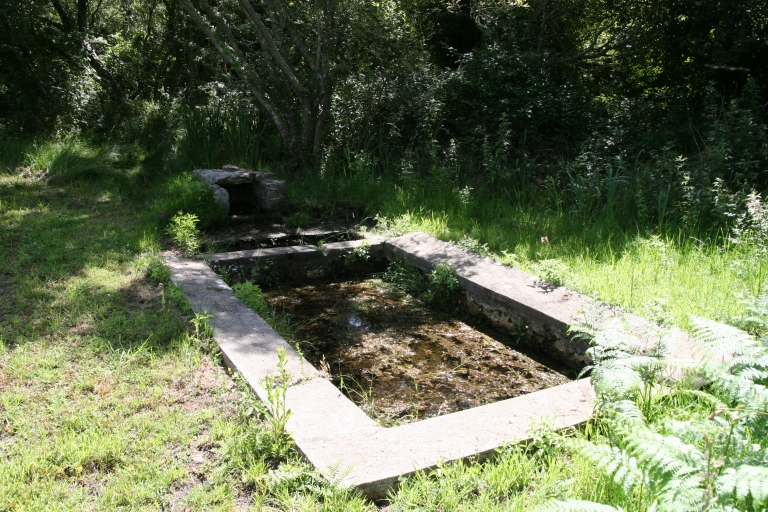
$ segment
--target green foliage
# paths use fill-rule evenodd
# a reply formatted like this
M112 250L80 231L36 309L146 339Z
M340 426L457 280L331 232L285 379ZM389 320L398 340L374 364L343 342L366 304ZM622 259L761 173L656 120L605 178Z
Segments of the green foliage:
M451 265L445 262L437 262L427 277L429 288L426 296L428 301L436 304L447 305L453 296L460 288L456 271Z
M415 267L396 262L391 262L387 269L382 275L382 280L397 289L405 293L412 293L416 295L420 295L426 292L427 286L424 278L420 271Z
M591 378L598 396L597 412L601 427L607 434L610 445L593 443L583 439L569 441L571 449L586 457L624 489L626 496L640 491L648 510L760 510L768 505L768 393L764 385L768 376L768 349L746 333L730 326L695 317L691 319L694 348L701 359L695 362L668 359L673 339L669 332L649 333L647 325L631 325L619 318L612 319L594 333L590 354L595 363L591 370ZM594 504L565 501L553 506L573 510L594 510ZM688 404L686 410L671 414L659 406L672 401Z
M168 215L179 211L196 216L199 220L199 227L204 230L220 224L225 220L226 216L221 207L214 197L210 189L206 184L192 179L190 173L171 177L166 181L161 182L158 187L157 196L161 199L157 199L152 209L155 216L151 223L163 225L169 221Z
M746 301L745 315L738 319L738 324L745 330L757 336L761 336L764 343L768 337L768 289L757 296L753 297Z
M171 270L162 258L156 257L150 257L147 268L147 276L150 281L155 284L165 284L170 282L171 278Z
M370 244L367 240L363 240L362 242L352 249L347 252L344 256L347 263L363 262L370 259Z
M467 235L465 235L458 240L451 242L455 245L467 251L489 258L493 258L493 253L489 248L487 243L480 243L480 241Z
M261 289L259 286L251 282L246 281L246 282L235 284L233 288L236 296L263 318L268 318L271 314L271 310Z
M219 168L225 163L222 152L225 124L222 113L218 109L209 108L207 109L193 109L186 113L182 120L183 135L179 147L186 164L190 169L205 168Z
M400 291L439 308L447 307L455 297L460 287L455 269L449 263L441 262L436 263L430 273L425 276L415 267L393 261L381 276L382 280L390 286Z
M252 309L264 320L279 334L285 339L291 340L295 331L291 323L290 317L282 312L277 310L268 304L263 292L259 286L249 281L245 281L233 285L233 289L236 296Z
M291 415L291 411L286 407L286 394L291 381L291 377L285 367L287 363L285 349L281 347L278 351L278 374L267 376L264 381L263 386L267 393L267 401L265 405L259 403L262 413L265 417L270 428L273 442L278 448L286 449L290 446L291 440L290 433L287 432L286 427L287 422Z
M187 110L181 117L181 133L178 148L180 163L185 170L201 168L219 168L226 163L254 170L258 170L266 147L275 136L263 119L261 113L252 106L237 98L231 100L224 98L213 102L206 106Z
M16 137L12 137L0 130L0 173L9 172L23 165L25 156L28 152L31 145L29 141Z
M197 225L199 220L197 215L179 212L171 218L169 223L165 230L165 232L184 253L190 255L197 253L199 246L198 236L199 232Z
M65 175L73 178L90 177L95 177L108 171L110 163L107 158L105 148L96 149L78 137L69 137L59 141L46 143L36 146L27 156L25 164L35 170L43 170L52 175Z
M300 229L308 226L312 221L312 217L308 213L301 211L303 212L298 212L286 218L284 222L287 227L296 229Z

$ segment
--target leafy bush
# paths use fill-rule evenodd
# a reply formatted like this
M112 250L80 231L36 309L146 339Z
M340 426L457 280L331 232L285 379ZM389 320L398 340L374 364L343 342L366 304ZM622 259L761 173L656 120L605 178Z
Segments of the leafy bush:
M199 232L197 228L198 220L197 216L193 214L186 214L180 211L175 216L171 218L169 225L165 228L165 233L169 235L175 244L187 254L195 254L199 248L198 236Z
M227 218L221 206L214 197L210 189L206 184L193 180L189 173L172 178L163 184L158 191L158 196L163 198L154 205L155 218L160 222L167 221L167 216L173 212L183 212L194 215L199 219L199 229L208 229L221 223Z
M641 494L646 509L661 511L707 510L764 510L768 503L768 389L768 349L751 336L736 328L693 316L692 343L701 359L694 362L668 359L675 338L666 330L646 339L637 336L638 329L648 329L620 319L612 319L595 333L590 353L595 362L590 375L597 394L596 416L610 443L595 443L582 438L569 441L569 448L592 460L595 467L611 476L627 496ZM575 510L621 510L582 501L565 501L551 504L548 509Z
M429 289L426 295L427 301L439 305L446 305L450 300L454 293L458 291L460 288L456 271L451 265L445 262L437 262L428 276Z

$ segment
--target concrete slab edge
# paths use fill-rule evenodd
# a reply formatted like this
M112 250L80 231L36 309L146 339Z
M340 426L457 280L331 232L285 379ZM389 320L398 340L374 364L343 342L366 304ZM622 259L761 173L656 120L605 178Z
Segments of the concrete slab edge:
M228 366L240 372L259 397L264 399L266 394L261 384L266 376L277 371L277 348L285 347L289 362L289 373L303 377L288 390L287 404L293 414L288 426L301 453L320 470L339 465L350 470L344 483L355 486L372 499L384 498L401 476L435 467L440 462L487 455L506 443L528 439L531 424L550 419L560 428L580 424L590 416L594 396L588 383L584 380L461 412L387 429L378 426L326 380L317 377L317 371L299 357L261 318L239 301L218 276L201 261L168 258L175 283L180 286L197 311L212 314L214 332ZM266 249L250 255L247 251L212 256L219 260L230 261L258 257L277 257L282 254L299 254L316 257L339 255L367 242L373 250L384 250L383 240L327 243L322 251L314 247Z

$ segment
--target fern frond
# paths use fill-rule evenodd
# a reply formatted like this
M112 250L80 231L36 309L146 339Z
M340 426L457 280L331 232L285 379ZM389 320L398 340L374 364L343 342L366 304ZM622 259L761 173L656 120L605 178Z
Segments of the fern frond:
M696 445L707 437L714 438L720 430L720 425L707 419L700 420L676 421L668 421L663 424L664 433L672 435L680 439L685 443L692 445Z
M624 428L622 433L625 438L626 446L625 450L639 461L644 471L655 476L662 487L674 478L688 477L694 480L705 465L706 458L704 454L694 446L683 442L679 438L672 436L665 436L644 428Z
M705 499L703 490L701 486L703 482L703 478L674 478L666 482L658 496L659 510L672 512L696 510L704 510Z
M584 440L578 440L569 444L569 448L588 460L596 467L603 471L615 481L624 491L625 495L642 482L644 477L642 472L638 467L637 460L624 451L606 444L594 444Z
M593 386L597 394L623 398L640 389L643 384L642 376L636 371L630 368L621 366L615 367L604 367L596 367L590 378Z
M722 494L730 494L736 497L740 502L745 502L750 496L753 501L753 508L757 509L761 508L760 504L766 505L768 501L768 467L762 467L745 465L735 468L727 468L717 480L716 484L718 491Z
M321 470L320 473L331 485L339 486L351 473L353 468L352 466L344 466L340 460L326 467L325 470Z
M747 333L735 327L692 315L689 316L690 320L693 325L691 333L696 340L702 345L705 350L705 357L716 358L742 353L756 345L755 339Z
M645 420L642 412L634 401L628 400L616 400L612 401L602 401L597 403L595 412L601 416L624 422L630 422L645 425Z
M745 316L739 319L739 324L745 329L751 332L764 334L768 329L768 291L763 291L759 296L747 301L747 305L745 309Z
M756 348L733 359L734 364L732 370L734 374L740 375L753 381L765 381L768 377L768 350L762 347L756 347Z
M610 512L624 512L624 508L611 506L583 500L558 500L551 501L535 509L536 512Z
M726 408L727 404L716 396L712 395L713 394L697 389L689 389L680 387L673 390L674 395L677 395L687 397L692 397L710 405L714 409Z
M755 383L749 379L738 375L732 375L719 371L710 367L709 370L710 387L718 396L732 407L743 406L748 409L762 411L768 410L768 390L765 386Z

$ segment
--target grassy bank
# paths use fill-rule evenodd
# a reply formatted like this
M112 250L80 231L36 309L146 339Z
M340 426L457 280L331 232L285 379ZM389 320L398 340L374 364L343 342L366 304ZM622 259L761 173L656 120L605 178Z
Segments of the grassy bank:
M180 296L157 269L157 253L170 245L161 235L166 216L180 208L216 222L210 199L185 177L168 171L169 160L153 161L131 146L92 146L76 141L21 145L0 149L0 414L0 510L82 509L193 510L373 510L378 506L324 482L294 451L275 443L248 390L225 372L214 345ZM755 294L765 285L766 256L757 245L701 242L675 233L626 234L609 221L586 223L549 212L545 205L522 206L488 199L481 191L464 192L423 180L410 184L369 176L349 176L347 180L285 172L296 208L311 212L335 202L354 203L381 217L381 227L391 233L420 229L597 296L683 326L686 313L735 319L742 310L736 293ZM491 462L452 464L405 481L387 505L392 510L528 510L553 498L573 498L609 502L629 510L644 510L648 502L639 493L626 495L614 480L596 473L590 460L571 451L543 425L531 445L504 449ZM600 430L591 426L578 436L600 439ZM675 404L658 405L671 414Z
M742 315L745 301L755 299L766 288L768 273L768 253L760 237L746 238L734 244L732 235L723 231L695 233L674 226L662 231L636 228L630 231L621 227L618 219L609 215L595 217L558 212L542 197L522 201L500 198L489 189L477 190L447 186L438 179L420 178L406 182L392 177L341 173L325 178L316 173L287 174L294 202L310 211L319 204L352 201L380 218L380 231L394 235L420 230L551 281L662 323L689 328L687 316L691 314L733 323Z

